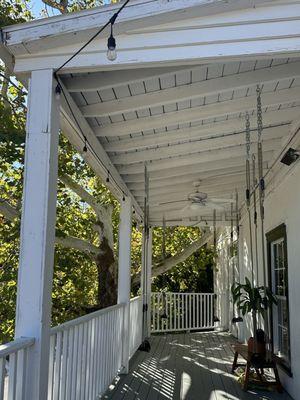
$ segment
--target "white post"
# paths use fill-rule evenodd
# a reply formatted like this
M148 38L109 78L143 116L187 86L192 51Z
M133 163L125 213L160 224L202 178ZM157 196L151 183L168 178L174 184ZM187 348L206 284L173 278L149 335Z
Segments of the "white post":
M123 352L122 356L123 362L122 361L123 368L122 373L128 373L129 367L129 350L130 328L130 302L131 280L131 245L132 223L132 205L131 198L125 196L125 200L122 200L120 213L119 234L119 254L118 277L118 303L122 303L125 304L123 327Z
M146 271L146 279L147 281L146 286L146 290L147 306L148 304L147 311L147 330L146 334L148 338L150 337L151 333L151 293L152 271L152 228L149 228L148 239L146 244L147 246L147 250Z
M47 400L51 311L51 299L54 251L56 208L58 148L59 118L59 100L55 99L53 76L53 70L32 71L29 90L25 162L23 201L21 231L20 260L19 265L15 337L35 337L35 343L29 357L29 367L26 373L26 394L24 400Z

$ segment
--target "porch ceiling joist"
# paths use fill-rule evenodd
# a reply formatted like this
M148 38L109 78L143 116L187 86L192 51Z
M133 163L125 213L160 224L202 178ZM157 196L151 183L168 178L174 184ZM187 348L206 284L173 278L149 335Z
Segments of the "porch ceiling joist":
M77 105L64 86L60 83L64 92L64 96L62 96L62 112L68 124L63 125L68 130L68 125L72 127L77 134L81 139L82 146L83 144L82 132L84 132L89 144L94 149L92 154L88 145L88 151L86 155L87 162L92 158L93 165L97 165L97 172L105 182L108 170L111 177L111 182L109 182L108 186L119 200L122 197L123 193L132 198L133 206L138 214L142 217L143 213L139 205L114 166L111 162L107 154L100 143L95 136L92 130L86 120L82 115ZM69 104L76 118L77 124L67 105ZM71 143L74 136L71 132L68 136L71 141ZM78 139L76 142L78 150L82 153L82 149L78 148ZM98 161L96 156L93 153L97 155L102 162Z
M256 108L256 96L250 96L241 98L225 101L188 109L166 113L166 114L151 116L129 121L114 123L104 127L94 128L95 134L99 136L109 137L114 136L121 136L149 130L150 129L157 129L172 126L186 122L194 122L238 113L252 110ZM266 107L299 101L300 95L300 87L293 87L295 88L286 89L262 94L262 103Z
M245 185L245 179L242 179L234 184L230 185L226 184L222 185L218 185L217 187L203 187L201 190L206 193L207 193L209 197L216 197L220 196L221 197L226 196L226 198L230 198L234 194L236 190L240 191L244 189ZM188 200L188 193L191 193L186 191L181 191L183 192L168 193L150 196L149 201L149 206L154 205L161 205L175 201L181 201L183 202ZM137 201L143 202L144 195L136 196Z
M186 218L180 219L176 218L165 221L165 226L170 227L176 226L180 226L201 227L206 228L210 226L213 226L213 222L214 221L209 218L205 218L204 217L202 221L196 220L197 217L192 218ZM222 227L230 226L231 222L227 220L217 220L216 225L217 228ZM152 226L160 227L164 225L162 220L160 219L161 220L150 219L149 223Z
M76 77L76 74L72 77L64 78L63 81L69 92L93 92L117 87L131 84L149 79L159 78L178 73L182 71L190 70L194 69L191 67L152 67L154 68L135 69L123 70L122 72L118 71L109 71L97 72L84 76Z
M245 156L239 156L235 157L234 153L230 159L222 159L215 161L215 160L203 163L200 157L198 157L198 163L195 159L192 168L192 173L198 175L198 177L207 177L218 174L223 172L225 174L233 168L241 168L245 166ZM186 166L181 166L168 169L149 172L149 179L150 185L156 182L158 183L168 181L171 179L179 179L191 175L191 169L190 164ZM144 185L144 173L135 173L137 174L122 175L123 179L127 182L127 185L135 184ZM273 151L264 151L264 158L265 162L270 161L274 155Z
M139 137L117 140L110 142L104 143L103 146L107 152L124 152L132 150L141 149L156 146L177 144L178 143L222 133L225 134L240 132L245 132L245 120L244 115L238 118L233 118L219 122L211 123L188 128L184 128L162 132L154 134L149 134ZM272 111L268 111L263 114L263 123L266 127L271 125L284 124L290 122L300 114L300 107L293 107ZM257 128L257 115L250 115L250 121L251 129L256 130Z
M214 178L213 180L207 179L201 181L198 190L203 191L210 189L218 188L223 185L227 185L233 188L237 184L239 185L240 183L245 181L245 172L241 172L234 175L226 177L218 178ZM152 196L167 194L179 193L183 193L188 194L196 191L196 189L191 181L187 181L186 183L182 184L169 185L164 187L154 188L150 187L149 192L149 198L152 198ZM145 196L145 189L140 190L133 190L132 192L136 198L140 197Z
M182 156L199 152L203 153L206 151L211 151L215 149L225 148L231 146L241 145L245 143L245 138L243 133L237 133L225 136L223 135L200 140L196 140L189 142L176 145L163 147L124 154L120 154L110 157L111 161L116 165L125 165L140 162L144 162L165 159L172 157ZM287 136L289 129L289 125L281 125L283 126L272 127L264 129L264 140L276 139ZM251 140L254 141L257 137L257 132L253 131L251 133Z
M234 176L238 174L245 174L245 162L241 162L237 167L225 168L209 172L209 171L201 172L194 172L194 169L190 169L190 173L185 175L177 176L172 177L159 180L149 180L149 186L151 189L166 188L176 185L180 185L188 183L190 184L190 187L192 187L193 182L200 181L213 180L221 178L225 178ZM127 183L128 188L132 191L140 191L145 190L145 186L144 182L139 182L135 183ZM264 168L267 169L267 163L265 160L264 164Z
M205 163L213 161L227 160L233 157L240 157L244 156L245 152L245 145L239 145L237 146L229 147L225 149L221 149L209 151L202 153L198 153L183 157L176 157L164 160L158 160L154 162L148 164L147 168L149 172L156 171L160 171L167 169L185 166L191 166L200 162ZM124 166L119 166L118 170L121 175L125 174L136 173L142 173L144 170L144 163L138 163ZM264 151L275 151L279 149L281 145L281 139L273 139L269 140L266 140L263 146ZM257 149L257 143L252 143L251 147L251 151L256 153Z
M177 218L181 218L182 216L178 214L183 208L187 206L188 202L185 198L184 200L175 202L170 201L165 204L159 204L150 205L149 210L150 208L150 214L151 218L163 220L164 215L166 217L171 214L175 214ZM234 194L235 197L236 191L226 192L217 195L220 197L227 199L231 199ZM238 192L239 197L243 202L245 195L242 187ZM227 207L225 205L225 209L231 208L229 202ZM200 212L196 215L205 214Z
M274 66L267 68L240 73L193 83L149 93L118 99L111 101L86 105L81 107L82 114L87 117L101 117L134 111L156 106L165 105L181 101L217 94L228 91L233 91L266 82L272 82L287 78L293 78L300 75L300 62L293 63Z

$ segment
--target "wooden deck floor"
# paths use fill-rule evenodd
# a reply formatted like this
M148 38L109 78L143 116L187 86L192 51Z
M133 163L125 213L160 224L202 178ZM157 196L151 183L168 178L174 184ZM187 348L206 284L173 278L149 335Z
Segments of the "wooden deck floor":
M287 393L279 394L275 392L252 391L244 393L235 377L230 373L233 356L230 345L234 340L228 333L205 332L201 333L157 335L151 337L151 352L147 353L138 351L131 361L130 374L117 379L103 398L117 400L170 400L174 399L187 400L250 400L260 399L269 400L291 400Z

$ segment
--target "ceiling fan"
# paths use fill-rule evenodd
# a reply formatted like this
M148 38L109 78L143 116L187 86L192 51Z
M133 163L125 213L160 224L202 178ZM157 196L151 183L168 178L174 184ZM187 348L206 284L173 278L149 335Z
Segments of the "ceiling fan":
M182 200L179 202L185 201L189 203L181 210L181 214L186 214L197 213L206 209L211 210L223 211L226 204L234 203L234 199L217 198L208 196L207 193L201 192L199 191L199 187L201 183L200 181L193 182L193 184L197 191L188 194L187 199ZM172 202L167 203L173 203ZM178 201L173 201L176 202Z

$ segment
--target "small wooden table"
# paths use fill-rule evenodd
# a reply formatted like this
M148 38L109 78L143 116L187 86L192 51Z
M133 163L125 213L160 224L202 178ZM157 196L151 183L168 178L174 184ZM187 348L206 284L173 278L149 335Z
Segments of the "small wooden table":
M234 373L237 367L241 366L245 366L245 379L243 387L243 390L247 391L249 383L250 375L250 370L252 366L255 370L259 379L255 384L263 386L276 386L277 391L281 393L283 390L280 380L277 368L277 357L269 351L269 357L267 357L257 365L253 361L253 353L249 352L247 344L233 344L232 347L234 351L234 360L232 366L232 373ZM264 368L273 369L274 373L275 379L274 381L269 381L263 380ZM238 360L239 354L247 362L239 365Z

